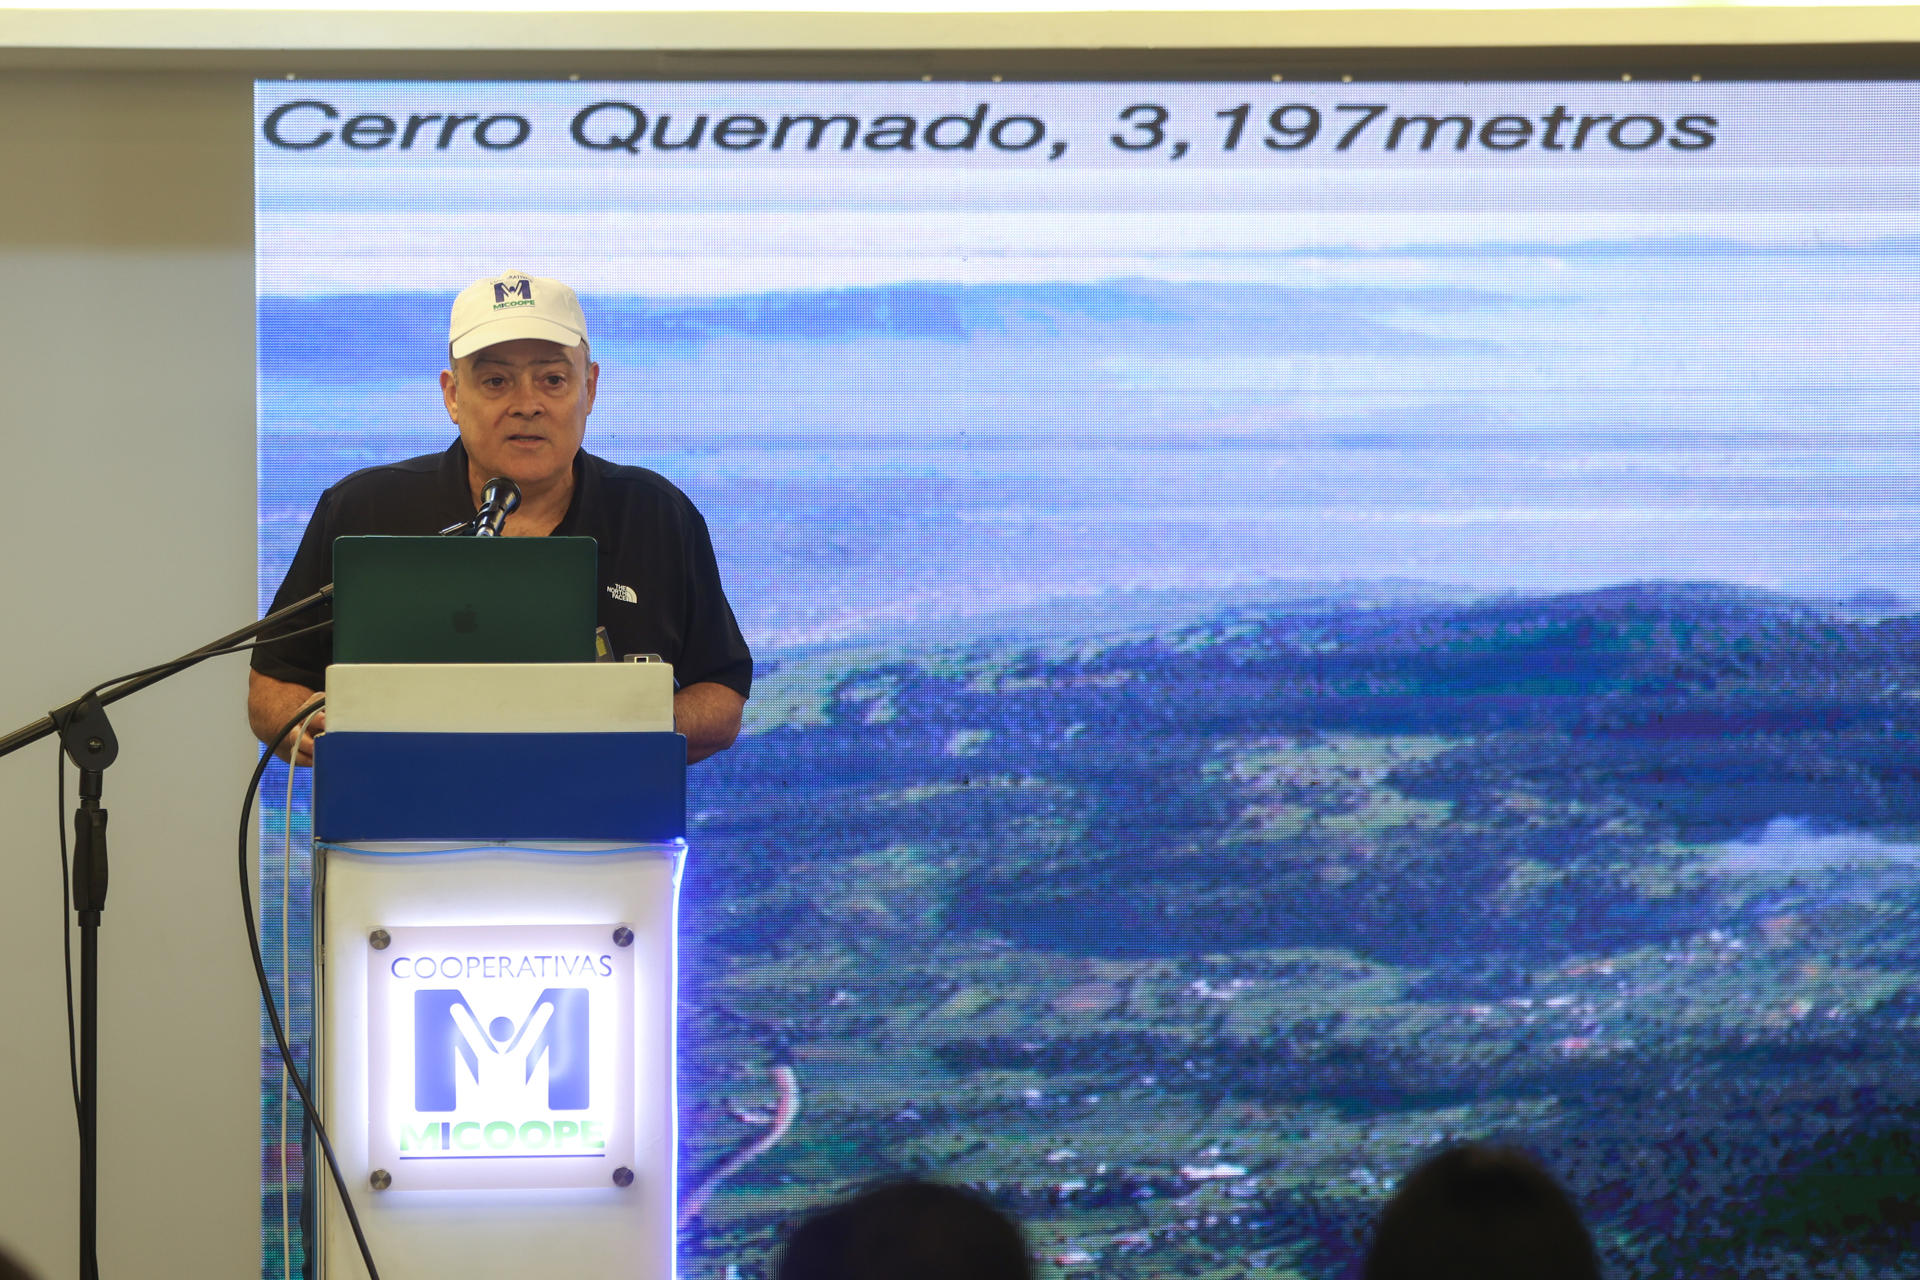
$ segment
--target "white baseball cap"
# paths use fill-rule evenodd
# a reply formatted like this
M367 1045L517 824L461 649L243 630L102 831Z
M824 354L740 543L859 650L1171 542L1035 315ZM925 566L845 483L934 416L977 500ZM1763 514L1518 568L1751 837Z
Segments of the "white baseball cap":
M571 348L587 341L586 321L576 295L568 286L556 280L509 271L499 276L478 280L461 291L452 306L449 336L450 355L457 359L497 343L528 338L546 339Z

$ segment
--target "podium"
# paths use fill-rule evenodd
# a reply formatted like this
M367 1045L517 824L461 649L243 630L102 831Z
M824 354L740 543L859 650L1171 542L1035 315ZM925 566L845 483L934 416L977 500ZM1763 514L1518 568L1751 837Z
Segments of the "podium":
M576 1277L672 1280L675 1248L675 973L677 890L684 857L686 740L672 731L672 669L659 662L488 665L337 665L328 669L328 731L316 741L314 773L315 1095L373 1255L384 1276L494 1280ZM363 1267L335 1187L321 1171L315 1229L316 1276L329 1280L361 1276Z

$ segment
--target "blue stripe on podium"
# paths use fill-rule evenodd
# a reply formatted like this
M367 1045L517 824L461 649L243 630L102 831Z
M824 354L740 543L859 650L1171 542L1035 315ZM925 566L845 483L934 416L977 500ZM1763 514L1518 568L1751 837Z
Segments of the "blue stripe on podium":
M408 840L664 841L685 838L685 737L671 733L421 733L343 732L321 735L315 742L313 832L321 842Z

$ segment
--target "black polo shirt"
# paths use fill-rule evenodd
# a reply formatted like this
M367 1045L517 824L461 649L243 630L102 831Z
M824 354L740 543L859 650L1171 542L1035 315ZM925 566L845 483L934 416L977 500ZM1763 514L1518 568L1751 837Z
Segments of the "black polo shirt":
M671 663L679 685L713 681L749 696L753 661L724 595L706 522L688 498L661 475L643 468L617 465L582 451L574 460L574 495L554 536L591 536L598 544L598 622L608 630L614 654L653 653ZM336 537L359 535L430 535L474 517L466 450L457 438L447 451L356 471L322 493L272 606L277 609L313 593L332 580L332 544ZM266 676L320 690L333 650L331 629L253 650L252 667ZM289 624L289 628L310 625L330 615L330 603Z

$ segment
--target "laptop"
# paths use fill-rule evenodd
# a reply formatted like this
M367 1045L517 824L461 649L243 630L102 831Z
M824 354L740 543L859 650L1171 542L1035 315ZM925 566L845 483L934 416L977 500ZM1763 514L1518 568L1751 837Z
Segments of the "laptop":
M590 537L513 538L356 536L337 538L333 546L335 663L538 663L594 661L597 617L597 543Z

